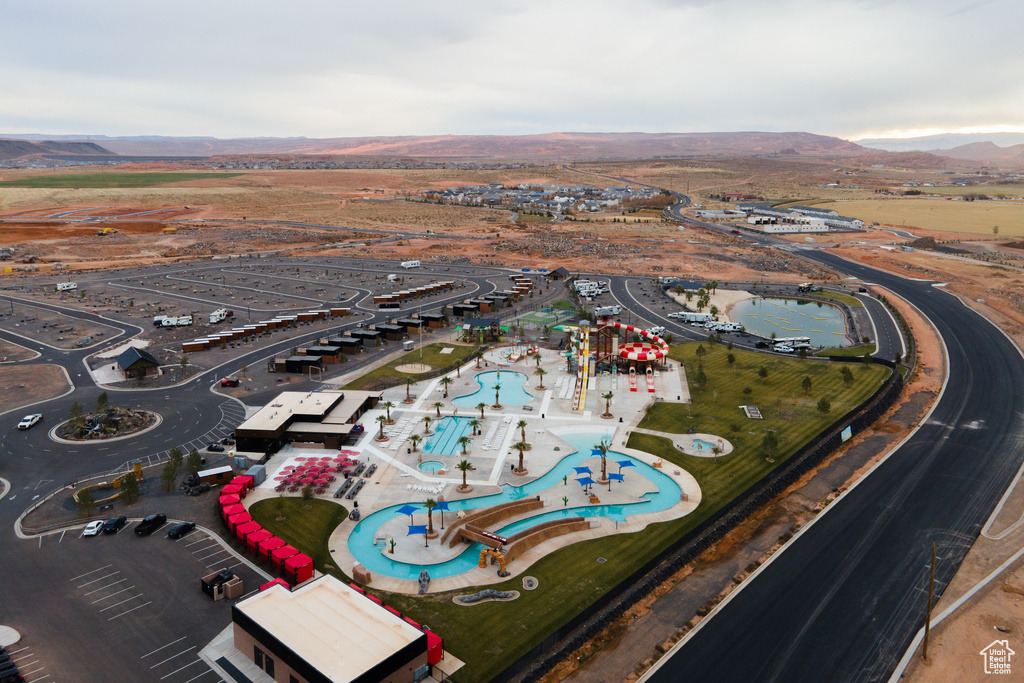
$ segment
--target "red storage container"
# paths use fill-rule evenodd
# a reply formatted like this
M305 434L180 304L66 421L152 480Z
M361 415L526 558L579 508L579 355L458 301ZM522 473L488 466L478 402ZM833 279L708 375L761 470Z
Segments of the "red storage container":
M228 527L233 533L238 525L253 521L248 512L241 512L232 515L227 518Z
M273 568L278 572L282 572L283 563L286 559L300 553L299 551L290 545L285 545L273 551L271 555Z
M244 543L248 534L261 530L262 530L262 526L257 522L253 521L249 521L237 525L234 529L234 532L238 540Z
M432 665L438 664L443 659L443 639L432 631L426 630L428 649L428 663Z
M254 481L252 476L246 475L242 475L232 479L229 485L241 485L246 492L254 489Z
M236 503L223 507L221 511L222 517L226 520L231 516L240 513L248 512L243 505L239 503Z
M282 539L273 536L260 542L258 548L258 558L265 561L269 560L273 551L286 545Z
M222 509L223 508L229 505L236 504L240 503L240 497L236 494L222 494L219 498L219 503Z
M299 584L311 578L313 574L313 559L303 553L299 553L284 560L284 572L285 576L291 579L294 584Z
M246 536L246 546L247 552L251 555L256 556L259 543L266 539L273 537L273 534L265 529L261 529L258 531L250 533Z

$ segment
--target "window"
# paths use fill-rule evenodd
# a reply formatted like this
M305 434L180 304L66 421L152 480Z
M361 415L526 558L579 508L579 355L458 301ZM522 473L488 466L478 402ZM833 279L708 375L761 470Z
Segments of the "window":
M254 646L254 662L258 667L263 668L264 654L262 650L258 646Z
M289 675L289 683L300 683L299 679L295 676L293 675Z
M265 662L265 666L264 670L269 676L274 677L274 669L275 661L270 657L266 655Z

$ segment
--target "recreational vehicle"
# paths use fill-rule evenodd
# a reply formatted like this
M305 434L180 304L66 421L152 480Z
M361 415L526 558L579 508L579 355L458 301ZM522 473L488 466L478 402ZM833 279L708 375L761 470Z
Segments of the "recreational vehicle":
M63 291L74 290L78 288L77 283L73 282L67 282L63 283L56 283L56 291Z
M402 268L408 269L420 267L421 263L419 260L412 260L408 261L405 261L400 264Z

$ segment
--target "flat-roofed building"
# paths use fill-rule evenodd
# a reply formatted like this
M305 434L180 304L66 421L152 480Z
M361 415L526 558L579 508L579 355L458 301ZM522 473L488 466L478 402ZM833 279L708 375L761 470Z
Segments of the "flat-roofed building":
M428 633L382 607L331 576L324 576L291 591L279 583L240 601L232 607L233 637L235 648L276 681L283 683L412 683L430 675Z
M283 392L235 429L236 449L245 452L274 453L289 441L322 443L328 448L340 448L352 433L358 420L367 410L377 405L381 396L380 392L347 390L343 391L324 391L315 392Z

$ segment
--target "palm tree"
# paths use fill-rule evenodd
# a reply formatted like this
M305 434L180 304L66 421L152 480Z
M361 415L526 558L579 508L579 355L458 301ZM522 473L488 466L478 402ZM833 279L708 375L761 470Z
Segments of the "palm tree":
M539 351L535 353L534 352L533 357L534 359L538 368L539 368L541 361L541 355Z
M484 411L487 405L483 402L481 402L477 404L476 409L480 410L480 416L481 414L480 420L482 421L484 418Z
M417 453L417 445L423 441L423 436L417 434L413 434L408 437L410 442L412 443L412 451Z
M432 536L434 532L432 525L432 509L437 506L437 502L432 498L427 498L424 504L428 512L428 527L427 532L428 536Z
M386 416L377 416L376 421L380 426L380 432L377 441L384 441L385 437L383 431L383 427L388 421Z
M440 401L436 401L431 405L436 409L437 413L437 418L440 419L441 415L440 411L443 406L444 408L444 403Z
M440 383L444 388L443 398L448 398L448 389L450 385L454 383L453 379L447 376L440 378Z
M386 401L380 405L385 408L386 412L387 421L390 425L393 422L390 417L390 409L395 408L397 405L390 401Z
M473 431L473 436L476 436L478 430L481 425L481 421L475 418L473 418L467 423L472 427Z
M528 424L524 419L520 419L515 426L521 430L522 441L525 442L526 440L526 436L525 429Z
M718 315L719 311L718 307L714 305L712 305L709 310L710 313L713 317Z
M544 390L543 380L543 376L547 374L547 373L543 368L539 368L533 373L540 377L540 383L537 389Z
M406 385L407 389L407 395L404 403L411 403L413 402L410 395L411 386L415 384L416 380L411 377L407 377L404 381Z
M463 451L463 455L468 455L467 447L472 441L469 436L462 435L457 441L458 445L462 446Z
M476 368L480 370L480 363L482 359L482 352L479 352L476 356Z
M475 471L476 469L469 461L464 459L459 462L455 467L462 472L463 482L460 488L464 491L469 489L466 478L469 471Z
M425 416L421 419L425 425L425 430L424 434L430 435L430 426L434 419L429 416Z
M602 399L606 400L606 410L603 417L611 417L610 408L610 401L614 395L612 392L608 392L601 395Z
M496 394L495 402L493 407L496 409L500 409L502 406L500 405L499 398L500 393L501 385L496 383L494 387Z
M524 451L531 450L532 446L524 441L523 442L517 443L511 447L519 452L519 464L516 472L522 473L524 470L523 457Z
M610 445L604 439L600 443L595 445L594 448L599 450L601 454L602 469L601 476L601 481L607 481L607 458L606 458Z
M711 449L712 453L713 453L715 462L717 462L717 458L723 451L722 447L717 445L713 445Z

